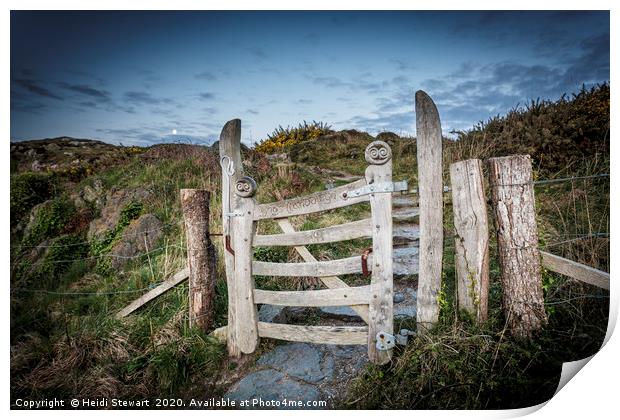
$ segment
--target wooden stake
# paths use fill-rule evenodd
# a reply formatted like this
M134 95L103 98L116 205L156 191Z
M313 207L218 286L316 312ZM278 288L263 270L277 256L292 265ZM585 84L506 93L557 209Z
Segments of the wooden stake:
M418 333L430 328L438 321L439 313L439 304L438 300L441 289L443 246L443 192L442 169L442 135L439 115L436 107L431 98L424 91L417 91L415 98L417 143L418 181L419 190L420 228L419 272L417 303L417 317Z
M495 215L503 291L503 303L509 329L515 337L524 338L529 337L547 322L543 296L542 281L538 243L531 161L530 156L519 155L489 159L489 173L493 207Z
M486 202L483 184L482 164L478 158L454 163L450 167L451 186L454 216L455 238L455 261L457 276L457 292L458 308L467 312L474 316L478 322L483 322L487 319L489 275L488 223Z
M214 320L214 306L216 279L215 256L215 248L209 237L209 208L210 192L205 190L187 189L181 189L181 203L186 227L188 264L189 270L189 326L197 326L206 331L212 327Z

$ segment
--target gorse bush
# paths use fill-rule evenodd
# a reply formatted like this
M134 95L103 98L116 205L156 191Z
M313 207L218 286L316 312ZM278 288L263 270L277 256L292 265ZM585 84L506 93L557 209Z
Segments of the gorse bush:
M482 159L517 154L529 154L533 159L535 168L539 168L544 174L554 174L575 165L575 163L599 155L604 156L609 154L609 126L610 88L607 83L587 89L583 89L569 98L565 94L557 101L534 100L526 106L513 109L504 116L496 116L476 125L470 130L458 133L457 141L451 145L452 161L473 158Z
M312 140L329 133L333 132L329 126L322 122L316 122L308 123L305 121L296 127L290 127L284 128L280 126L262 142L256 146L256 150L263 153L274 153L291 146L305 141Z

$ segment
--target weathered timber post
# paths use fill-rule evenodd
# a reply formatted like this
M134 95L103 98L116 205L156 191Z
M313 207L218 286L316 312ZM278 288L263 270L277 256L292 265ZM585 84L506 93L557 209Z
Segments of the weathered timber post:
M457 279L457 294L458 308L472 314L478 322L486 322L488 310L489 265L488 228L487 209L483 183L482 164L477 158L453 163L450 167L450 173L454 218L455 240L455 260Z
M393 268L392 251L393 245L392 222L392 203L391 194L378 193L370 195L370 200L372 219L372 234L373 244L372 248L373 262L371 282L371 296L368 312L369 317L368 328L368 354L371 361L378 364L385 364L391 360L392 350L377 350L377 334L384 333L393 334ZM365 171L366 180L369 185L376 184L392 183L392 153L388 144L382 141L374 141L367 146L365 153L365 159L370 164Z
M439 313L439 304L438 299L441 288L443 246L443 191L442 168L442 135L439 115L436 107L431 98L424 91L417 91L415 97L418 176L420 235L418 291L417 300L417 323L419 332L430 328L438 321Z
M189 322L190 326L196 325L205 332L213 326L214 318L214 307L216 279L216 253L215 248L209 236L209 208L210 192L205 190L189 189L182 189L180 193L182 207L186 230L187 246L187 254L189 270Z
M224 240L225 246L224 250L228 292L228 312L227 345L229 354L234 357L239 356L242 352L248 354L254 352L258 344L258 316L253 296L254 290L254 282L252 274L252 239L256 225L254 218L255 200L252 196L256 189L255 182L248 177L244 177L240 150L241 122L238 118L226 123L221 132L219 144L222 169L222 189Z
M534 191L532 181L531 158L527 154L489 159L489 173L493 207L495 215L503 291L503 303L509 329L515 337L525 338L530 336L547 322L544 303L535 211Z

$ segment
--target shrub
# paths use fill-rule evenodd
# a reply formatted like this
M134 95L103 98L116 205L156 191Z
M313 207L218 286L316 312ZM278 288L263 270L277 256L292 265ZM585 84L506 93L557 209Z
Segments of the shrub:
M263 153L275 153L296 144L306 141L313 140L331 132L330 126L322 122L318 122L314 121L310 124L305 121L296 127L290 127L284 128L280 126L262 142L256 146L256 150Z
M11 227L15 226L28 215L30 211L34 206L47 200L54 195L55 178L53 174L42 173L27 172L20 174L11 176L10 185L10 209Z

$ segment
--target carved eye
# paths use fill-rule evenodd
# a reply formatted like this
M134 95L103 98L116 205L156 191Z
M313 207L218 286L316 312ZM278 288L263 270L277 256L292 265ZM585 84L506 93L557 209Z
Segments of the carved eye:
M235 186L236 194L241 197L249 197L253 196L256 191L257 187L256 182L252 178L248 176L244 176L238 180Z
M374 141L367 146L365 153L365 158L367 162L371 164L380 165L384 164L391 159L391 155L392 155L390 146L385 142L376 140L378 141Z

